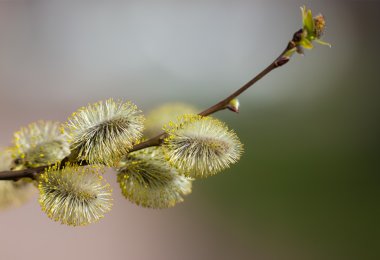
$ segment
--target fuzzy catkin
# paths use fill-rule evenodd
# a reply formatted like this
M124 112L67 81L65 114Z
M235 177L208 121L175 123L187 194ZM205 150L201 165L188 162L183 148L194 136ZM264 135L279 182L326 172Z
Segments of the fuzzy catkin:
M61 160L71 153L68 141L59 122L45 121L39 121L31 124L24 128L23 128L14 134L14 143L15 147L13 157L20 159L20 164L25 167L37 167L55 163Z
M243 151L243 146L236 134L231 130L222 122L211 117L204 117L197 115L185 115L178 118L177 122L172 122L164 128L168 135L164 142L163 146L168 160L172 164L187 176L196 178L203 177L207 177L215 174L227 168L232 164L237 162L240 158Z
M113 166L132 146L136 142L141 138L142 134L144 118L140 113L136 106L130 102L114 101L113 99L109 99L104 102L102 101L81 108L70 117L66 125L71 143L72 152L79 160L87 160L90 164L95 163L104 164L108 166Z
M111 210L112 204L112 191L109 184L104 180L97 167L93 166L83 167L75 165L67 165L61 169L59 165L55 165L42 174L39 179L39 183L38 187L40 192L40 196L39 200L42 210L47 214L49 218L67 225L74 226L83 226L95 222L104 217L104 214Z
M178 203L183 201L183 196L191 193L192 183L191 179L181 175L178 172L175 168L171 167L165 159L160 148L153 147L131 153L122 159L120 167L117 169L118 175L117 179L120 185L123 195L135 204L151 208L167 208L172 207Z

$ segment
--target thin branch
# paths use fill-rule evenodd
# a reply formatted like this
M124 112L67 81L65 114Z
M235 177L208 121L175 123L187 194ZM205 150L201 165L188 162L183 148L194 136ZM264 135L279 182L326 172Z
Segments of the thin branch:
M222 110L226 109L230 101L236 98L266 75L275 69L284 65L289 61L289 56L285 54L287 53L295 48L300 40L301 39L302 29L294 33L292 40L288 44L284 51L268 66L262 71L249 81L233 93L224 99L212 106L198 114L202 116L207 116ZM12 171L4 171L0 172L0 180L12 180L16 181L22 178L27 178L36 179L38 176L38 174L44 172L46 168L50 167L51 165L32 168L22 170ZM154 146L158 146L162 144L167 135L164 131L163 133L145 141L135 145L130 151L131 152L137 151L146 148ZM61 161L61 165L63 166L65 162L69 161L68 156ZM88 164L82 160L81 165L86 165Z
M20 170L0 171L0 180L11 180L16 181L20 179L25 178L37 179L38 175L39 174L43 172L48 168L53 166L56 164L50 164L52 165L41 166L33 168L29 168ZM63 168L69 160L69 157L66 157L60 161L60 168ZM87 161L82 160L77 162L77 163L82 166L89 165Z
M11 180L16 181L22 178L27 178L36 179L37 176L36 175L44 171L47 166L42 166L40 167L27 169L14 171L4 171L0 172L0 180Z
M284 56L287 52L295 48L300 39L300 34L302 34L302 29L294 34L292 40L288 44L285 50L267 67L257 75L237 90L229 96L198 114L202 116L207 116L222 110L226 109L230 101L237 97L269 73L273 70L284 65L289 61L289 57ZM167 135L165 132L164 132L150 139L136 145L129 151L132 152L143 149L149 147L162 145L161 144Z

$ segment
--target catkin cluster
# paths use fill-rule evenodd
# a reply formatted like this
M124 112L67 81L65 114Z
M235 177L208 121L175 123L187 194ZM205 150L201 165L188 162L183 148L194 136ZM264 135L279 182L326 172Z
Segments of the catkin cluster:
M17 170L45 166L45 171L37 176L36 180L0 181L0 195L4 193L0 202L0 208L26 201L23 194L37 186L39 193L39 202L43 211L53 220L71 226L83 226L97 221L112 209L112 190L103 176L104 167L111 167L115 170L122 194L133 203L143 207L159 209L172 207L183 201L185 196L191 193L193 180L210 176L220 172L239 160L243 150L242 145L235 133L220 121L214 118L196 115L196 109L188 105L177 103L168 104L153 110L147 117L146 122L140 110L133 103L110 99L80 108L69 117L66 123L48 122L40 121L29 125L14 134L13 147L8 149L9 159L1 158L2 162L7 164L3 169ZM133 146L158 133L158 129L164 130L165 137L160 146L130 151Z

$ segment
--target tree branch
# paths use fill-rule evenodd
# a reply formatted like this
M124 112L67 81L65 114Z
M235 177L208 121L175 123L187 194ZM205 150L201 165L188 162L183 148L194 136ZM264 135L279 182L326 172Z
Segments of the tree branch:
M284 51L268 66L262 71L249 81L233 93L224 99L212 106L198 114L202 116L207 116L222 110L226 109L230 101L236 98L266 75L275 69L282 66L288 62L291 56L287 54L296 48L301 38L303 31L302 29L294 33L292 40L288 44ZM51 165L32 168L22 170L12 171L4 171L0 172L0 180L12 180L16 181L22 178L27 178L36 179L40 173L44 172ZM167 135L164 131L163 133L145 141L135 145L129 152L134 152L146 148L154 146L158 146L162 144ZM65 162L69 161L68 156L61 161L61 165L63 166ZM87 165L86 161L80 161L81 165Z
M302 29L294 33L292 40L288 44L285 50L268 66L262 71L249 81L229 96L216 104L199 113L199 115L203 116L207 116L224 109L226 109L230 101L237 97L269 73L273 70L284 65L289 61L289 57L283 56L288 52L295 48L296 48L298 42L300 41L303 30ZM167 135L163 132L157 136L136 145L129 151L132 152L153 146L159 146L163 141Z

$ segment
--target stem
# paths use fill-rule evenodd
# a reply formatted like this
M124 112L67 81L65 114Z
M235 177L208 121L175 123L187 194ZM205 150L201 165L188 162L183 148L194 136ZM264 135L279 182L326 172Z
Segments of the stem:
M277 59L256 76L228 97L222 100L216 104L199 113L199 115L203 116L207 116L219 111L225 109L231 100L237 97L242 93L275 68L279 67L278 63L278 59ZM164 132L152 138L145 141L134 146L130 151L131 152L137 151L145 148L155 146L159 146L168 135Z
M293 50L294 50L298 44L301 38L300 36L304 30L301 29L294 34L292 40L288 44L284 51L268 66L262 71L249 81L233 93L224 99L198 114L202 116L207 116L222 110L226 109L229 102L240 95L249 88L262 78L273 70L284 65L289 61L290 55L286 54ZM44 166L15 171L4 171L0 172L0 180L12 180L16 181L22 178L29 178L36 179L39 173L44 172L50 165ZM163 142L167 135L164 131L163 133L145 141L135 145L129 152L134 152L146 148L154 146L160 146ZM63 166L65 162L69 161L68 156L61 161L61 165ZM87 164L82 161L82 166Z
M21 170L13 171L4 171L0 172L0 180L11 180L16 181L22 178L27 178L36 179L37 176L36 175L44 171L47 166L43 166L41 167L33 168Z
M295 40L298 35L301 32L299 31L294 34L292 42L290 41L286 49L281 53L277 59L276 59L267 67L257 75L229 96L216 104L199 113L199 115L203 116L207 116L224 109L226 109L230 101L237 97L253 85L262 78L273 70L285 64L289 61L289 57L284 57L285 54L296 46ZM167 135L165 132L164 132L148 140L138 144L133 147L130 151L131 152L137 151L149 147L162 145L161 144Z
M218 111L222 110L226 108L230 101L237 97L250 87L274 69L284 64L290 60L288 59L284 59L280 61L281 60L277 59L256 76L236 91L232 94L218 103L214 105L200 113L198 114L202 116L207 116L212 114Z

